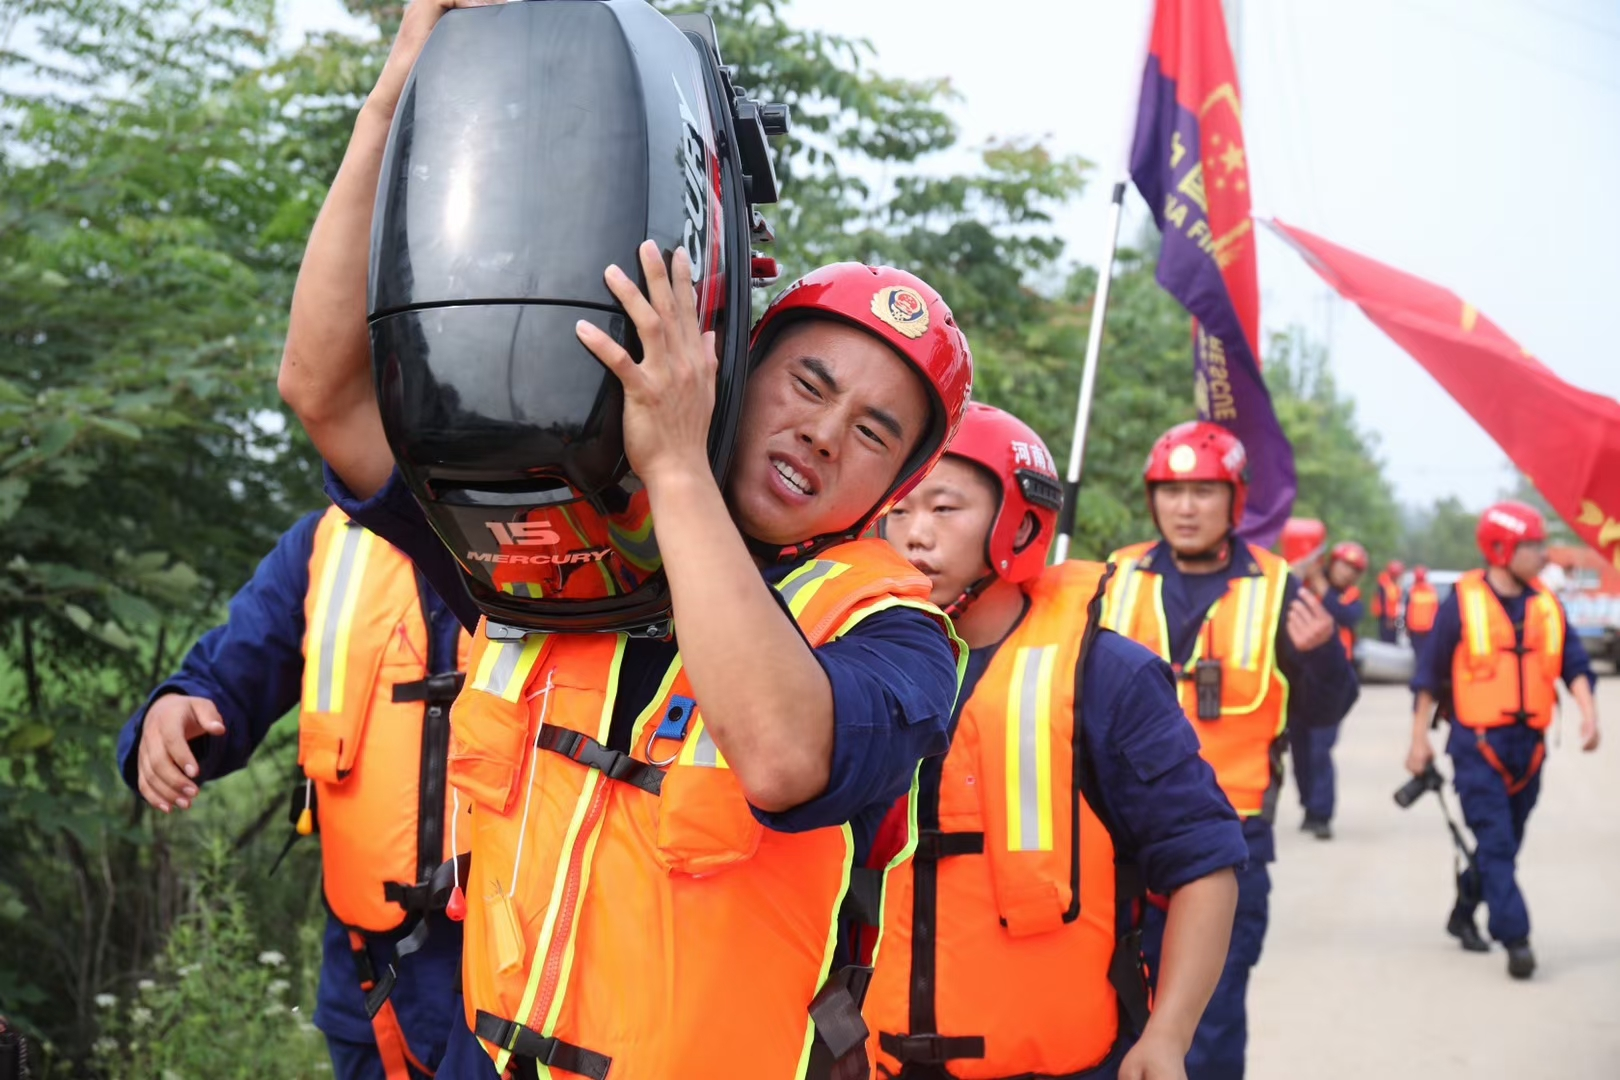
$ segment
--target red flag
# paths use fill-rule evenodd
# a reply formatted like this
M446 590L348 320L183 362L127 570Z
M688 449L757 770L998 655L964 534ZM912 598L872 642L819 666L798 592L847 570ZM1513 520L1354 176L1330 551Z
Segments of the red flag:
M1571 527L1608 560L1620 569L1620 402L1567 384L1469 304L1448 290L1355 253L1274 219L1269 223L1339 294L1352 301L1419 363L1481 425Z

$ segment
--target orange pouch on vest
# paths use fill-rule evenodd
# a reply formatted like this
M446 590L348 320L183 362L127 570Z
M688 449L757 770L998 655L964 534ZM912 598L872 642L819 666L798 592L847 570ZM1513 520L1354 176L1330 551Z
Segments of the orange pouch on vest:
M996 880L997 903L1001 917L1009 936L1022 937L1047 933L1060 929L1069 906L1066 886L1061 888L1054 882L1022 871L1014 864L1019 853L999 852L991 855L992 873Z
M307 707L299 715L299 762L309 780L327 784L338 784L353 769L364 735L371 704L369 694L358 698L359 704L335 713L323 713ZM357 650L349 656L349 663L364 669L365 679L357 682L348 690L353 695L361 686L368 690L373 686L382 667L384 649L376 648L370 656Z
M450 741L447 769L449 783L472 801L504 814L510 809L516 797L528 746L528 728L524 711L490 694L465 691L452 707Z
M656 845L659 862L670 872L698 875L714 873L753 857L763 836L763 827L753 814L730 768L696 766L677 761L666 772L659 799Z

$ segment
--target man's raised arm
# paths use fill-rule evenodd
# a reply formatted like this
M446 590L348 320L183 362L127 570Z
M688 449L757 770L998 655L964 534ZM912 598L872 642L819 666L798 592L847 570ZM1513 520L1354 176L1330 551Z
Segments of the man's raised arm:
M318 451L355 495L365 499L382 487L394 466L385 438L371 376L366 301L371 220L388 130L407 77L436 22L450 8L478 6L499 0L413 0L406 12L381 76L359 113L347 151L310 236L294 292L287 338L278 379L278 390L305 427Z

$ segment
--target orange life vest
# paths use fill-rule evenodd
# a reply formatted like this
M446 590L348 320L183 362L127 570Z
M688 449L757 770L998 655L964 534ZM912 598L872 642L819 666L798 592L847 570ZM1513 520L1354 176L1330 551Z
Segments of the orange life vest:
M962 1079L1069 1075L1098 1065L1111 1053L1121 1032L1121 1005L1111 977L1120 940L1116 914L1118 880L1137 880L1133 868L1117 876L1112 838L1078 790L1076 758L1081 736L1076 697L1077 674L1096 631L1091 621L1101 604L1102 563L1068 562L1049 568L1027 588L1031 603L1025 618L999 648L962 712L944 762L928 761L915 807L919 846L911 862L890 872L884 891L884 936L865 1010L874 1064L892 1076L908 1064ZM1136 977L1137 999L1146 1003L1135 956L1122 968Z
M304 791L321 835L324 893L334 915L350 929L374 934L398 929L410 915L420 914L429 877L445 860L449 707L460 685L459 675L428 676L429 634L422 595L409 558L332 507L317 525L309 569L299 759L306 778ZM471 639L463 632L458 667L464 666Z
M502 1072L514 1055L548 1065L551 1074L638 1080L693 1076L720 1078L802 1078L813 1061L859 1061L865 1054L857 1000L828 978L854 851L849 825L792 834L764 829L707 730L678 656L635 723L628 753L607 747L626 635L538 635L491 642L483 624L475 638L469 682L455 706L449 774L464 803L473 803L464 965L467 1019ZM949 622L927 600L930 584L883 541L863 540L834 547L791 571L776 586L812 647L834 639L877 612L903 605L930 613L948 633Z
M1180 701L1199 738L1202 754L1214 770L1219 784L1240 816L1270 819L1281 777L1280 752L1287 721L1288 682L1276 664L1275 643L1283 612L1288 564L1272 553L1239 542L1233 555L1246 572L1230 579L1227 591L1208 611L1190 657L1178 670ZM1162 577L1156 572L1154 559L1171 557L1151 542L1122 548L1109 558L1119 566L1109 585L1103 613L1103 625L1137 641L1172 663L1167 622L1162 601ZM1219 719L1199 720L1193 673L1199 660L1215 660L1221 664L1221 704Z
M1338 630L1338 634L1348 659L1354 662L1354 648L1356 640L1355 626L1347 626L1341 625ZM1354 604L1360 597L1359 587L1351 586L1341 592L1340 602L1345 605Z
M1477 730L1523 723L1538 731L1549 727L1558 701L1556 685L1561 674L1566 625L1562 608L1551 595L1537 590L1526 598L1521 652L1515 628L1481 569L1465 574L1456 584L1462 628L1461 639L1452 661L1452 691L1455 716L1462 725Z
M1376 578L1375 591L1372 604L1374 617L1386 622L1392 622L1399 617L1401 605L1401 591L1398 581L1385 571Z
M1410 633L1429 633L1433 628L1439 605L1439 599L1437 591L1432 584L1426 582L1414 584L1408 596L1406 611L1406 627Z

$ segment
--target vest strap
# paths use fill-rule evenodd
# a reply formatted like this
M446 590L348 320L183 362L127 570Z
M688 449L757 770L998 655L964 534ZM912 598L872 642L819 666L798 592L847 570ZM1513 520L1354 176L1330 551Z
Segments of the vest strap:
M609 1057L541 1034L525 1026L479 1009L476 1015L475 1034L481 1039L505 1049L515 1057L595 1080L606 1080L613 1060Z
M1109 980L1115 991L1123 1021L1122 1028L1127 1026L1140 1038L1151 1014L1142 947L1142 923L1140 905L1147 893L1139 868L1135 862L1115 862L1116 920L1121 913L1128 913L1128 927L1118 938L1109 968Z
M414 884L390 882L384 884L385 899L401 906L407 914L420 915L443 910L458 876L465 881L470 867L470 851L440 864L424 881Z
M417 681L394 684L392 691L392 702L400 703L425 702L449 705L453 703L461 690L466 676L461 672L442 672Z
M935 862L948 857L983 854L985 840L983 832L945 832L930 828L919 828L917 846L913 857L916 862Z
M648 763L641 762L620 751L611 749L583 733L545 723L541 728L536 744L538 748L556 753L587 767L598 770L610 779L628 784L655 796L660 795L664 772Z
M434 1072L418 1060L410 1049L395 1011L386 999L393 987L395 972L391 963L385 976L386 984L375 1009L371 1005L372 997L385 985L378 978L368 952L364 935L352 929L349 933L351 952L355 962L361 990L366 995L367 1007L386 1080L416 1080L420 1077L433 1078Z
M939 1065L956 1059L983 1059L985 1055L985 1039L979 1036L948 1037L935 1034L907 1035L880 1033L879 1042L883 1051L905 1065Z
M880 927L882 922L884 872L881 868L858 867L851 870L849 883L843 902L840 920L870 927Z
M874 970L867 966L848 965L833 973L809 1005L808 1011L816 1030L808 1075L836 1080L865 1080L870 1075L865 1043L870 1033L862 1015L864 1001Z
M1544 739L1537 744L1525 773L1517 779L1513 776L1489 742L1484 729L1475 728L1477 750L1487 763L1503 780L1509 796L1515 796L1524 790L1537 775L1544 761L1546 748Z

